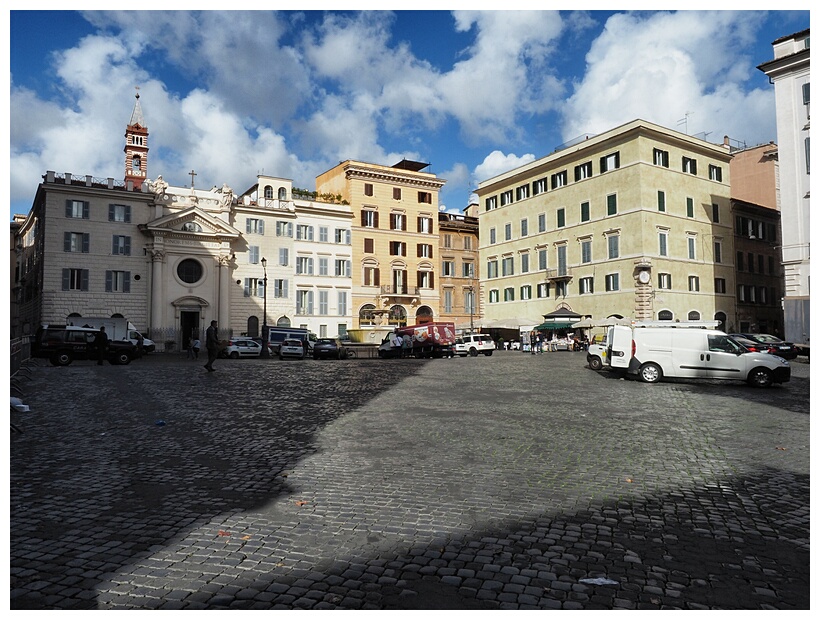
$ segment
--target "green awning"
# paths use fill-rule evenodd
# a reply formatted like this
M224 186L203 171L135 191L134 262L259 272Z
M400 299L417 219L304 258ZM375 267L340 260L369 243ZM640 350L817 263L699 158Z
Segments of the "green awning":
M577 321L565 322L567 321L556 321L554 322L545 322L535 327L534 330L564 329L569 328Z

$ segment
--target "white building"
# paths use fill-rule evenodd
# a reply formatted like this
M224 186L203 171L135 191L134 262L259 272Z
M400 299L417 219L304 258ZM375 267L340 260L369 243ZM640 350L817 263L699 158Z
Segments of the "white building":
M773 41L774 59L757 67L769 76L775 90L780 183L779 184L782 228L782 260L785 276L784 317L785 339L796 343L809 344L810 256L810 30L805 30Z

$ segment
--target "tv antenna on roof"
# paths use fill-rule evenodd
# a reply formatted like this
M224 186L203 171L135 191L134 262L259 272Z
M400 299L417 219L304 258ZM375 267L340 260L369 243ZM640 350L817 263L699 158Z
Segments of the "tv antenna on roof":
M688 136L688 120L689 116L695 114L692 112L687 111L685 114L683 119L678 120L677 124L679 127L682 123L684 126L684 131Z

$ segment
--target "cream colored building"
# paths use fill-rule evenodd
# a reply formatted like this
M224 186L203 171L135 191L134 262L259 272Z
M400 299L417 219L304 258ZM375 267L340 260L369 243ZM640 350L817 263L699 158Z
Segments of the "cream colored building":
M404 160L393 167L348 160L317 177L316 190L320 195L329 194L349 203L352 209L352 311L356 327L378 324L405 325L438 319L440 299L435 277L438 258L438 194L445 181L423 170L428 164Z
M534 162L481 182L476 192L479 197L480 272L485 322L516 322L524 328L539 324L543 316L559 308L597 319L613 316L660 320L719 319L727 329L734 329L735 303L733 232L730 208L729 150L642 120L637 120L568 146Z

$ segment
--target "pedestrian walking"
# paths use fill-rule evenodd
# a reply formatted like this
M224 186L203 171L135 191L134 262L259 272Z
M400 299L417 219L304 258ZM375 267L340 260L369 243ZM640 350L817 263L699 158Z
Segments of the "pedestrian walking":
M206 332L206 347L208 354L208 362L203 366L210 372L216 371L213 367L213 362L217 359L220 343L218 337L217 320L212 320Z
M531 354L534 355L536 354L537 337L535 331L530 332L530 344Z
M97 355L97 365L103 365L108 347L108 338L104 326L101 326L94 339L93 344L96 349Z

